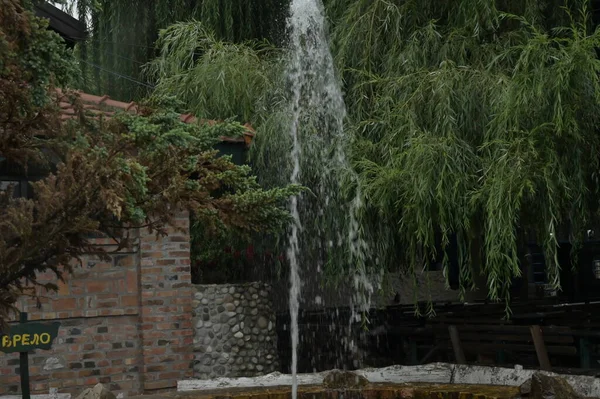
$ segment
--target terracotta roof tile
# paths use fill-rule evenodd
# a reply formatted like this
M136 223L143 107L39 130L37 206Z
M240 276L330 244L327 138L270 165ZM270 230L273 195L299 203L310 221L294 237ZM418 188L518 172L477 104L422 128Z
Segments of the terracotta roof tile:
M112 117L116 112L121 111L137 114L139 110L139 106L134 102L127 103L111 99L108 95L98 96L78 91L74 92L81 104L83 108L92 118L96 119L102 117ZM56 89L59 96L59 106L61 110L61 120L76 119L76 113L72 103L60 89ZM245 124L246 130L242 138L224 137L219 138L224 142L235 143L244 143L249 147L255 135L254 129L247 123ZM185 123L195 123L199 121L193 114L181 114L180 119ZM213 125L219 122L212 120L200 120L200 122Z

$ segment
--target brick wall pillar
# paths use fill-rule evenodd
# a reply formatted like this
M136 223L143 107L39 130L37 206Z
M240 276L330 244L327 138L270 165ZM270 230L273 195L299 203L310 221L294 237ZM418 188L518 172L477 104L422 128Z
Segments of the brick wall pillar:
M142 385L145 392L166 389L174 389L177 385L177 381L191 377L193 356L192 297L190 258L189 214L183 211L176 219L175 225L185 231L181 232L171 226L167 237L159 238L145 231L140 231L140 318L142 349L143 378Z

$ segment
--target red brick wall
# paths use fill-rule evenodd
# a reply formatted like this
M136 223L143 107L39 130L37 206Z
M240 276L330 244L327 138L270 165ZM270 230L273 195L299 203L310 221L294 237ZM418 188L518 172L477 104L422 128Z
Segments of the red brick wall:
M78 394L85 388L100 382L106 384L114 392L130 395L162 389L175 389L177 381L191 376L192 346L191 303L192 299L189 248L188 217L183 213L175 222L184 232L171 228L169 236L158 239L144 231L140 232L136 245L128 251L111 256L110 261L101 260L94 256L88 256L67 279L67 284L59 284L59 291L43 298L41 310L31 301L23 299L18 308L28 312L30 320L57 320L61 322L59 334L51 350L30 353L30 369L32 393L48 393L50 388L58 388L60 393ZM15 394L20 392L18 372L18 354L0 354L0 394ZM100 242L110 248L109 239ZM52 280L52 275L40 277Z
M148 235L141 237L141 268L143 272L140 289L142 310L140 319L141 327L144 390L151 390L171 388L176 385L176 380L191 377L193 356L192 347L193 341L192 318L192 289L191 282L189 233L182 235L171 226L169 236L157 241L154 237ZM189 230L189 219L186 215L176 220L177 227Z

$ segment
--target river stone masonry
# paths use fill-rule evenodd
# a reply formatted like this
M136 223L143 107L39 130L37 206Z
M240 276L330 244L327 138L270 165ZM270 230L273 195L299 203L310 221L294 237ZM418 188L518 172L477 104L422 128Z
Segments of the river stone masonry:
M194 299L192 303L194 332L194 377L200 379L210 379L218 377L255 377L273 372L279 369L277 353L276 319L271 299L271 286L264 283L255 282L244 284L206 285L195 285Z

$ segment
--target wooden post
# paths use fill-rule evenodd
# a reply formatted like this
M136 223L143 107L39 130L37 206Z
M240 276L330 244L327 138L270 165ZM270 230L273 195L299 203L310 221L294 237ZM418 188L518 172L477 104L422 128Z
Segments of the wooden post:
M459 334L456 326L452 325L448 327L448 328L453 349L455 357L456 362L459 364L466 364L466 360L462 346L460 340Z
M551 371L551 366L547 351L545 345L543 337L542 331L539 325L530 326L530 330L531 334L534 344L539 364L541 369L545 371Z
M410 354L410 358L409 360L411 365L415 365L418 364L418 350L417 345L414 339L409 338L408 341L409 348Z
M580 353L580 367L584 369L591 369L590 347L589 339L586 337L580 337L579 343Z
M20 352L20 375L21 385L22 399L30 399L30 388L29 373L28 356L28 352ZM20 323L23 324L27 323L28 315L26 312L20 312Z

